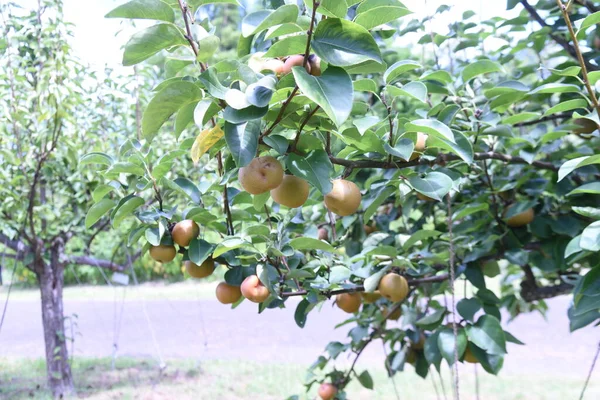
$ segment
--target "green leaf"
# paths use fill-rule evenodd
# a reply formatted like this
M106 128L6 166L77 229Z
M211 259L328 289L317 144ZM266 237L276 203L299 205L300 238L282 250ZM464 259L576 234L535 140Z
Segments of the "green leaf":
M335 249L327 242L312 238L308 237L299 237L292 239L289 243L289 245L296 250L320 250L332 253L335 253Z
M414 151L414 144L413 140L406 138L400 138L396 143L393 148L387 143L384 144L385 151L394 156L399 157L407 161L409 160Z
M585 109L588 105L587 101L583 99L573 99L575 100L570 100L562 102L552 107L546 111L543 115L546 116L551 115L557 113L569 111L581 108Z
M422 327L426 329L433 329L441 323L447 310L445 308L441 308L436 310L432 313L416 321L416 325Z
M174 22L174 10L164 2L159 0L133 0L117 7L105 15L105 18L117 18L140 19L144 19L159 20L169 22Z
M189 124L193 121L194 117L194 111L198 104L197 102L192 102L180 108L177 114L175 122L175 137L178 139L183 131L184 131Z
M194 122L198 128L203 129L207 123L213 116L217 114L220 109L220 107L213 102L213 101L209 99L205 99L198 102L194 109L193 116L194 114Z
M398 77L404 73L408 72L415 69L419 69L423 67L417 62L412 60L401 60L388 67L383 76L384 80L386 84L390 84Z
M476 298L464 298L458 302L456 308L460 315L465 319L472 322L474 321L474 316L482 307L481 301Z
M265 58L270 58L287 56L299 54L304 53L306 46L307 37L306 33L301 35L297 35L286 37L274 43L264 55Z
M367 29L370 29L396 20L411 13L402 3L396 0L365 0L357 7L354 21Z
M374 386L374 383L372 378L368 370L364 370L361 374L357 376L357 378L363 387L367 388L368 389L373 390Z
M307 181L323 194L327 194L332 190L332 186L330 178L334 171L333 166L326 152L322 150L315 150L306 157L293 153L288 155L286 161L286 165L292 173L294 175L304 179Z
M201 203L201 195L200 191L196 185L189 179L184 177L178 177L173 182L176 186L175 190L177 190L189 197L194 203L199 204Z
M217 72L214 67L210 67L205 71L201 73L198 79L204 86L210 95L218 99L224 100L227 92L227 88L222 85L217 76Z
M248 85L245 92L245 97L248 103L254 106L259 107L266 107L269 103L275 90L276 81L273 77L269 76L265 76L259 80L255 83Z
M133 214L133 211L144 204L144 199L140 197L132 195L129 195L121 200L111 215L112 223L112 228L118 228L121 222L127 217Z
M528 93L529 95L540 94L566 93L578 93L582 90L579 86L571 84L552 83L548 83L537 87Z
M417 81L413 81L408 83L400 88L393 86L389 86L385 88L390 94L391 96L396 97L402 95L415 99L423 103L425 103L427 99L427 89L426 85L422 83Z
M312 304L305 298L299 302L297 306L294 314L294 318L297 325L302 329L305 325L306 321L308 312L315 306Z
M168 23L160 23L135 34L131 38L125 46L123 57L123 66L131 66L140 63L158 52L169 47L178 46L185 46L187 42L181 31L175 25Z
M434 171L426 175L425 178L415 177L408 178L410 185L417 191L428 197L432 198L439 201L442 201L443 197L451 190L453 183L452 179L447 175L440 172Z
M473 163L473 159L474 155L472 146L471 142L464 134L459 131L454 131L454 135L455 143L452 142L444 138L431 136L427 142L428 147L437 147L448 151L456 154L468 164Z
M443 328L439 333L437 342L438 348L443 358L447 361L449 365L453 365L455 361L455 346L458 360L464 352L467 346L467 336L463 328L458 328L456 339L455 341L454 333L452 328Z
M473 63L468 64L462 71L462 78L465 83L478 76L484 74L496 72L502 72L503 70L500 64L490 60L480 60Z
M559 168L558 175L558 180L559 182L563 179L574 170L588 165L596 164L600 164L600 155L596 155L592 156L586 156L573 159L566 162Z
M255 120L241 124L233 124L225 121L224 128L225 139L236 165L240 168L249 164L256 155L258 147L258 138L260 134L260 129L261 125L260 120Z
M591 71L593 72L589 72L588 75L589 82L593 87L600 79L600 71Z
M80 158L79 163L80 166L88 164L101 164L111 166L114 162L113 158L106 154L101 152L92 152L84 155Z
M374 292L377 288L381 279L387 272L391 267L391 265L388 265L377 272L366 278L363 284L364 286L365 292L370 293Z
M428 134L445 139L453 143L456 143L453 133L448 126L439 121L430 119L421 119L412 121L405 124L405 128L407 132L420 132Z
M366 221L370 220L372 216L376 213L378 207L382 205L384 201L388 199L392 194L396 192L397 187L389 186L385 186L374 192L372 190L368 199L363 199L363 204L364 210L363 219Z
M437 70L435 71L427 71L422 74L419 78L419 80L428 80L435 81L439 82L443 84L450 83L453 81L453 77L450 74L450 73L444 70Z
M564 255L564 259L566 259L572 255L580 252L584 249L582 249L579 244L580 243L581 235L579 235L570 240L565 249Z
M213 252L216 247L216 245L207 242L201 239L193 238L190 243L188 248L187 253L189 260L195 264L199 265L207 259Z
M573 77L578 75L581 71L581 67L577 66L571 66L564 69L559 70L550 68L549 70L554 74L560 76L569 76Z
M369 92L374 93L378 93L378 89L377 85L375 81L371 79L358 79L353 82L353 86L355 91Z
M252 35L257 34L273 26L296 21L298 17L298 6L291 4L289 5L284 5L274 10L263 10L247 14L243 19L241 29L243 37L248 37Z
M598 220L599 218L600 220L600 208L590 207L581 207L573 206L572 209L574 212L585 217Z
M229 106L224 109L223 117L226 121L235 124L240 124L244 123L248 121L255 120L259 119L266 115L268 111L268 107L259 107L251 106L238 110Z
M219 37L212 35L208 35L198 40L198 54L196 59L201 62L206 62L210 60L219 47L220 41Z
M568 196L578 194L582 194L586 193L593 194L600 194L600 182L592 182L583 185L573 190L566 195Z
M243 6L242 5L239 1L240 0L188 0L187 2L190 6L194 7L198 7L202 5L209 4L230 4L239 6Z
M583 20L576 33L576 37L580 38L584 37L585 33L585 30L590 27L599 23L600 23L600 12L596 12L594 13L589 15Z
M85 227L89 228L94 225L97 221L111 209L116 205L116 202L110 199L104 198L99 201L90 208L86 216L85 221Z
M348 5L346 0L321 0L318 9L318 13L322 14L328 17L335 18L345 18L348 10ZM312 11L313 0L304 0L304 3L308 9Z
M402 247L407 250L415 244L420 241L430 238L435 238L441 236L442 232L435 230L419 230L410 236L410 238L404 243Z
M117 162L110 167L106 172L107 176L116 175L122 173L131 174L141 176L145 175L146 172L143 167L133 163L127 162Z
M294 67L293 72L296 83L304 95L319 105L338 127L344 123L351 113L354 92L351 79L347 72L341 68L334 67L330 66L320 77L311 76L303 67Z
M319 23L316 28L312 42L312 46L315 52L318 56L329 64L335 66L350 66L358 64L365 61L372 60L379 63L383 63L380 50L372 35L363 27L353 22L337 18L329 18Z
M201 91L194 83L187 81L178 81L169 85L155 95L147 106L142 118L142 131L146 140L152 140L160 128L174 113L187 104L195 102L201 99L202 95Z
M581 235L580 243L579 244L581 248L586 250L595 252L600 251L600 221L596 221L589 225L585 228Z
M110 192L115 190L115 187L111 185L98 185L94 190L92 193L92 198L95 204L96 203L100 201L100 200L104 198L104 196Z
M149 243L154 246L156 246L160 245L161 241L162 238L165 232L165 229L163 224L159 223L157 227L151 227L145 230L145 231L144 235L148 243Z
M494 355L501 355L506 354L506 341L504 333L499 321L495 317L488 315L482 315L474 325L467 326L467 335L470 341L488 353Z

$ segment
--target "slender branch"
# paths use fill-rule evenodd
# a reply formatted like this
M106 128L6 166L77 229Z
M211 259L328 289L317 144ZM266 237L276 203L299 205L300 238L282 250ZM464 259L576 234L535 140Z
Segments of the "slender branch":
M231 211L229 206L228 197L227 186L225 183L223 191L223 205L226 216L226 223L227 227L228 235L235 235L232 216ZM221 152L219 151L217 154L218 168L220 176L223 176L224 171Z
M297 132L294 140L291 147L292 152L296 151L297 146L303 129L305 126L316 112L321 108L317 105L313 110L308 113L306 117L302 122Z
M433 283L437 283L442 282L449 279L449 275L447 273L443 274L437 275L421 278L407 279L409 286L417 286L422 284ZM351 293L364 292L364 285L359 285L353 288L330 290L325 290L319 291L319 294L329 297L340 294L347 293ZM282 297L302 296L308 294L308 290L300 290L295 292L286 292L282 293Z
M496 193L491 177L489 173L487 164L486 160L482 160L484 172L487 182L486 182L489 187L491 192L492 202L492 210L494 218L500 226L504 226L505 222L500 218L498 202L496 197Z
M91 235L86 245L86 252L89 254L90 249L93 242L96 237L100 232L104 231L106 227L110 224L110 219L107 219L106 221L99 225L95 232Z
M461 159L457 155L451 154L440 154L436 160L431 161L423 159L418 159L411 161L393 161L389 164L387 161L367 160L348 160L330 156L330 161L334 164L341 165L351 169L360 168L398 169L423 165L442 164L446 162ZM517 157L495 152L482 152L474 154L474 160L486 160L490 159L503 161L510 164L529 164L529 162L521 157ZM540 169L558 171L558 167L549 162L539 161L534 161L530 164Z
M523 127L527 126L536 125L540 123L562 119L570 119L573 115L569 113L561 113L559 114L555 114L543 117L535 120L523 122L513 125L516 127Z
M265 132L261 134L259 140L261 140L265 137L269 135L273 130L281 121L283 119L283 115L285 111L298 91L300 87L296 86L294 88L288 97L284 102L281 107L280 111L276 118L273 122Z
M451 309L453 334L454 338L454 379L455 399L460 400L459 381L459 376L458 363L459 359L458 348L458 329L456 321L456 311L455 289L454 285L456 278L455 267L454 237L452 228L453 223L451 201L450 193L446 196L447 204L447 221L449 240L449 251L450 255L449 259L450 273L450 287L452 307Z
M190 22L188 18L188 5L182 0L178 0L179 5L184 21L186 29L186 33L185 37L188 41L196 57L198 56L198 49L197 45L193 39L193 36L191 31Z
M523 6L528 12L531 16L537 22L543 27L548 27L552 29L538 13L534 7L529 4L527 0L520 0L520 2ZM560 36L553 33L549 33L549 36L562 47L574 58L578 58L575 49L565 39ZM586 68L591 71L595 71L599 69L597 66L591 64L587 61L585 61Z
M317 0L312 0L313 7L310 25L309 29L307 32L307 39L306 46L303 63L303 67L306 68L308 60L310 53L310 49L311 41L314 29L314 25L316 20L317 7L318 8L321 2Z
M94 266L100 268L108 269L114 271L124 271L127 267L120 265L108 260L98 259L93 257L87 256L69 256L66 261L70 263L81 265L85 265Z
M22 242L18 240L13 240L9 239L5 234L0 233L0 244L1 244L17 252L26 252L24 253L31 251L31 249Z
M575 52L580 65L584 84L592 102L597 111L598 115L600 115L600 105L596 96L595 91L592 87L589 80L587 68L586 66L587 64L580 49L578 40L571 21L569 14L568 9L562 2L562 0L556 0L557 3L562 13L568 29L572 39Z

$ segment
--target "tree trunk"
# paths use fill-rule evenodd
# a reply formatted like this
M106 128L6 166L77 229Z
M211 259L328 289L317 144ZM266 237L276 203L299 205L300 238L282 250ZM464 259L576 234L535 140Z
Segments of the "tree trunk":
M74 388L69 360L64 326L63 299L64 267L60 259L64 245L60 239L52 243L50 264L40 260L35 269L37 273L41 294L42 317L45 343L47 370L47 377L50 390L55 398L61 398L74 392Z

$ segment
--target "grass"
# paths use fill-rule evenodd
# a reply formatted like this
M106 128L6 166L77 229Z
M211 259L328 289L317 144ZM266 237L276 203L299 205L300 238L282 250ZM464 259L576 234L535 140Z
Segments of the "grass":
M250 399L270 400L284 399L293 394L298 394L301 400L314 399L316 387L306 395L302 382L305 375L305 366L292 364L264 364L239 360L221 361L169 360L164 370L160 372L156 361L147 359L119 358L112 370L110 358L97 359L75 359L73 366L73 372L79 398L98 399L209 399L229 400ZM510 376L492 377L479 371L480 398L488 400L546 400L578 398L583 383L582 379L572 379L561 377L527 376ZM45 366L42 360L0 359L0 399L51 399L44 385ZM425 380L417 377L411 369L397 375L394 379L402 400L419 400L438 399L430 377ZM397 399L392 382L385 374L383 370L373 369L372 373L375 384L374 392L361 387L355 381L348 389L348 395L352 400ZM475 399L475 383L472 367L461 370L461 399ZM600 386L593 380L586 394L587 399L600 398ZM443 372L447 397L451 399L449 374L447 370ZM437 373L435 379L437 389L441 391Z

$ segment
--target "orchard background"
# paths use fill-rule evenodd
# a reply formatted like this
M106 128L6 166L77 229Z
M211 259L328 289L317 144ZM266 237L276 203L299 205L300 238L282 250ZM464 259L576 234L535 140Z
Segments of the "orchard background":
M291 398L353 399L358 398L593 398L600 390L592 378L600 345L595 340L586 346L584 372L573 386L512 389L510 383L480 393L480 381L505 372L504 366L523 343L510 324L551 312L549 298L568 298L561 311L569 318L548 330L585 331L594 337L600 318L600 195L599 111L600 1L508 0L491 18L485 4L472 11L450 1L447 5L381 0L262 1L210 0L179 1L138 0L106 6L105 18L120 20L113 30L97 29L85 42L64 16L70 6L58 0L41 0L35 4L2 4L2 29L0 150L2 190L0 233L3 305L0 340L15 349L0 378L2 396L145 396L135 386L149 379L154 397ZM284 325L305 329L285 332L280 346L314 348L301 338L316 322L318 328L336 324L337 334L329 344L325 334L306 374L294 370L286 376L259 356L248 374L263 385L235 388L242 365L205 361L190 366L163 353L160 332L170 327L165 318L150 318L148 301L170 291L163 299L195 297L194 308L215 291L219 302L208 303L219 317L234 319L252 306L251 329L231 328L226 334L258 354L276 346ZM79 313L65 313L64 286L96 317L95 329L112 333L111 360L78 359L73 353L86 334L78 331ZM120 357L121 330L152 339L156 361ZM206 342L212 328L200 310L199 317L188 318L189 341ZM135 291L145 323L123 321L128 292ZM121 66L91 67L70 46L85 47L95 60L120 58ZM18 356L33 354L21 347L43 338L45 361L39 365ZM32 287L38 287L42 329L37 340L28 335L40 312L31 312ZM105 54L116 33L125 39L123 49ZM231 388L214 382L221 371L232 378ZM363 364L360 357L376 358L378 364ZM109 324L101 320L111 308Z

